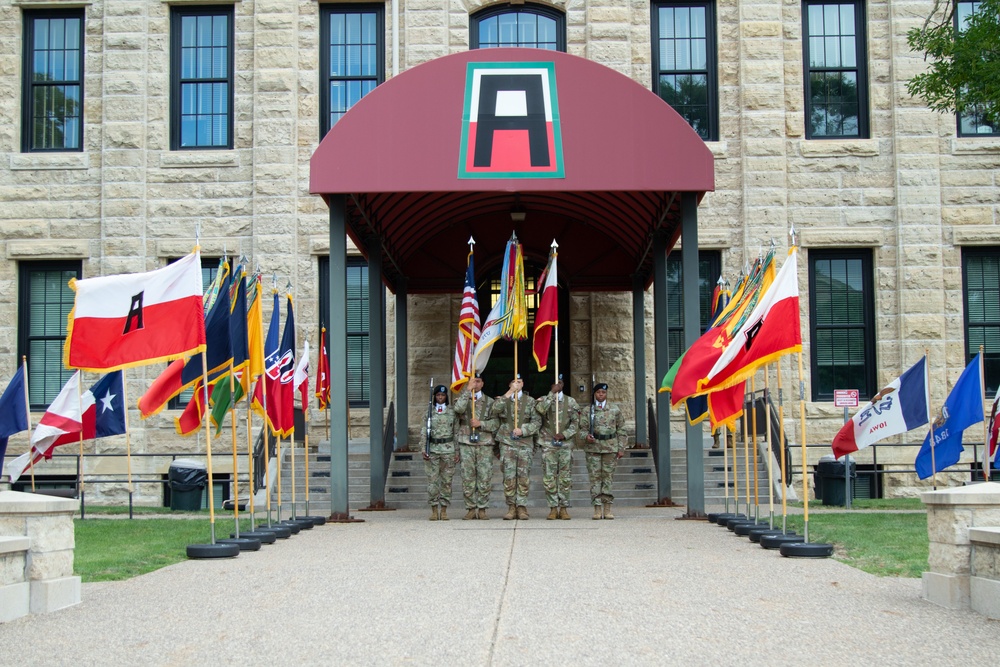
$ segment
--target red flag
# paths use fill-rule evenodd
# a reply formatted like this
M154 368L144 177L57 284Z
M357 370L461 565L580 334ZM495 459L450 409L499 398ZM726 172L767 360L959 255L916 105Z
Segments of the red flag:
M330 401L330 392L329 361L326 346L326 330L324 326L321 330L321 337L318 362L318 367L316 376L315 395L318 400L318 405L321 410L326 409Z
M185 359L179 359L171 362L168 366L154 381L146 392L140 398L138 402L141 418L145 419L162 411L166 406L169 400L181 392L185 388L182 379L182 374L185 364Z
M546 371L553 329L558 326L557 252L554 240L548 264L542 278L541 299L536 311L532 352L539 371Z
M185 436L197 433L203 425L204 419L204 395L205 391L202 383L199 381L195 384L193 395L191 399L180 416L175 418L175 428L178 434ZM228 381L228 375L225 380Z
M745 381L730 387L709 393L707 397L708 409L711 427L713 431L721 424L731 425L743 414L745 389Z
M481 335L481 324L474 278L474 259L470 238L470 251L468 257L466 274L458 326L458 331L452 371L451 390L456 391L466 383L473 374L473 353Z
M992 405L988 425L989 456L995 459L997 450L998 438L998 431L1000 431L1000 419L998 419L998 404L1000 404L1000 389L999 387Z
M801 334L797 266L797 252L793 249L772 285L750 313L741 327L733 334L732 338L707 375L698 384L699 391L713 391L741 383L760 367L787 354L801 350Z
M175 359L204 350L206 345L200 260L198 253L192 254L163 268L145 273L109 276L70 281L70 287L76 291L74 308L69 317L68 332L64 348L64 362L67 367L95 371L108 371Z

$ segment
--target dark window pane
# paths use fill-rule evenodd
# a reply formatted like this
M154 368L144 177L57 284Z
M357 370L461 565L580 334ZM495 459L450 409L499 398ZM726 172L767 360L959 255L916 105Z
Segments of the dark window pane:
M74 294L68 285L70 279L80 277L80 262L25 262L20 265L19 332L19 356L27 355L29 398L34 409L44 409L54 399L73 372L63 367L63 345L66 334L67 318L73 306Z
M554 50L564 50L564 19L561 13L551 10L528 9L505 6L486 10L472 19L472 33L475 38L473 48L517 47L527 47Z
M172 99L174 117L172 144L173 148L227 148L231 146L232 123L230 97L232 91L231 8L179 8L174 10L175 19L172 29L177 31L172 72L175 82L175 99Z
M668 349L669 363L673 364L679 355L685 351L683 331L683 294L682 261L679 253L672 253L667 259L667 309L668 331ZM712 317L711 306L712 296L720 276L721 258L717 251L699 251L699 284L700 320L699 325L702 332L706 331Z
M703 139L710 140L716 132L714 128L715 103L715 64L713 23L708 4L663 4L658 7L655 16L654 55L657 74L654 87L662 99L677 111Z
M40 150L78 150L82 147L81 126L81 99L83 71L82 48L83 10L38 10L25 13L25 37L28 53L24 75L24 98L25 102L22 148L27 151Z
M323 109L321 130L324 134L355 104L366 94L375 88L382 79L381 68L384 46L381 24L382 8L369 6L327 5L322 10L325 17L321 24L321 37L324 41L321 61L323 88L327 94L321 105Z
M993 396L1000 382L1000 249L995 248L963 249L963 276L965 307L966 357L970 361L983 346L987 391L988 396Z
M865 111L865 68L863 38L859 33L858 14L864 15L855 2L812 2L806 0L804 13L806 18L806 85L808 138L860 137L867 133Z

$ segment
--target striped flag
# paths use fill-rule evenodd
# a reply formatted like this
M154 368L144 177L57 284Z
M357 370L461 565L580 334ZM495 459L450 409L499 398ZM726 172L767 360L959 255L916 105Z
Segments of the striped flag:
M176 359L205 349L205 327L201 287L202 283L199 253L195 252L163 268L145 273L108 276L70 281L70 286L75 292L75 304L68 321L68 333L64 348L64 363L69 368L103 372Z
M470 243L470 250L468 256L462 303L459 318L457 339L453 363L451 389L456 391L467 382L473 373L473 352L481 334L481 326L474 274L474 254Z
M501 329L501 336L507 340L522 340L527 338L527 303L525 289L525 281L523 259L523 249L514 233L508 242L506 247L502 271L500 300L504 303L506 317L502 320Z

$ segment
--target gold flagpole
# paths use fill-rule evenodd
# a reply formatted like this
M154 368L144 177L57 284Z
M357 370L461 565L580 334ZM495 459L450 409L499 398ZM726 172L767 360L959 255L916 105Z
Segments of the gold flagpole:
M207 352L203 349L202 356L203 369L202 386L204 401L203 405L206 437L206 462L208 481L207 503L209 508L211 540L211 544L216 544L215 525L213 468L212 464L211 431L208 389L207 358Z
M83 469L84 467L84 440L82 426L81 427L79 442L78 486L80 495L81 511L81 519L83 519L85 514L85 496ZM77 379L78 397L81 420L82 421L83 410L82 405L82 373L76 370Z
M751 406L752 428L751 436L753 444L754 461L755 463L752 470L753 478L753 491L754 513L753 519L757 520L759 516L759 491L758 468L756 464L756 457L758 453L758 445L757 436L758 430L756 405L755 372L751 377Z
M769 504L769 528L774 529L773 467L772 460L773 448L771 422L770 393L769 395L769 370L768 365L764 365L764 389L763 396L765 400L766 437L768 446L767 465L768 488Z
M235 404L235 381L234 374L233 359L229 359L229 368L230 408L232 430L231 435L232 461L232 481L234 516L234 537L239 540L240 536L238 466L237 423Z
M936 489L936 463L934 429L934 421L931 417L930 412L930 405L928 401L928 410L929 442L932 461L932 486L935 491ZM929 371L929 349L925 347L925 357L927 360L925 367Z
M990 482L989 437L988 438L989 420L984 417L984 439L983 458L984 482ZM980 345L979 349L980 369L980 382L984 405L988 400L985 388L984 346Z
M750 457L749 442L750 444L749 425L749 421L753 412L753 395L751 392L749 404L747 401L747 394L744 390L744 410L749 409L750 414L744 414L743 423L744 450L745 456L745 487L746 515L749 519L750 513L750 470L749 465Z
M32 492L35 492L35 479L33 465L33 446L31 443L31 428L30 405L28 375L28 369L26 363L26 356L22 354L22 366L24 369L24 387L26 414L28 429L28 438L29 446L28 450L29 458L29 467L31 476Z
M804 513L803 517L804 527L804 542L809 543L809 503L808 486L806 438L806 419L804 393L804 381L802 355L801 349L798 353L798 375L799 379L801 448L801 463L803 494Z
M255 490L254 486L255 476L254 459L253 452L251 408L251 398L248 393L247 397L247 414L246 418L247 430L248 463L249 487L249 495L248 508L250 516L251 526L251 531L255 531ZM249 368L247 370L247 385L250 385Z
M309 503L309 424L308 398L303 402L302 410L303 408L304 436L304 470L305 514L308 518L310 514ZM308 375L305 380L306 386L306 396L308 397Z
M782 495L781 499L782 507L782 532L785 533L787 524L787 493L790 485L788 479L788 471L786 467L786 446L784 424L784 417L782 387L781 376L781 359L779 358L776 368L776 381L778 390L779 400L778 410L779 416L779 442L781 481Z
M122 381L123 403L124 419L126 442L127 470L130 516L132 511L134 489L133 489L131 460L130 433L128 415L128 403L127 385L125 369L121 369Z

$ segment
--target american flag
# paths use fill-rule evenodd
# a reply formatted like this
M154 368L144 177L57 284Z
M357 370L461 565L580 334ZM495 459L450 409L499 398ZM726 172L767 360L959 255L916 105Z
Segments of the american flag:
M470 245L463 297L459 319L456 345L453 363L451 388L455 392L466 383L473 374L473 353L481 335L481 324L474 277L474 261L471 238Z

